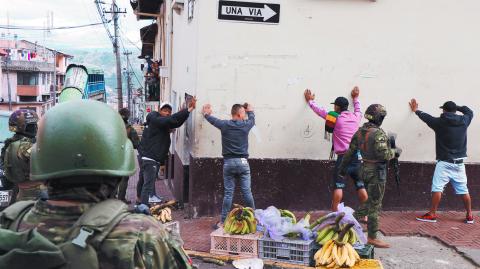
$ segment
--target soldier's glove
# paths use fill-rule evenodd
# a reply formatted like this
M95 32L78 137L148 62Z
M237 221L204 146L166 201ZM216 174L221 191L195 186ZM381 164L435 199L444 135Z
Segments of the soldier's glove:
M397 147L396 149L395 147L395 157L398 158L399 158L402 152L402 149Z
M138 213L147 215L151 215L150 212L149 207L147 205L143 204L139 204L134 207L134 213Z

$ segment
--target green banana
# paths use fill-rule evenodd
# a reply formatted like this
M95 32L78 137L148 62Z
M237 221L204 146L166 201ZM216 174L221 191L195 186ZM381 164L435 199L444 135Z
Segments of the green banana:
M280 209L281 216L283 217L287 217L292 219L292 223L295 224L297 221L295 216L292 212L288 210L284 210Z
M328 231L323 238L319 241L316 241L321 245L323 245L331 239L335 237L334 236L338 233L335 232L334 228L329 228Z
M319 242L323 240L332 228L331 226L328 226L326 227L320 231L319 231L317 235L317 240L315 241Z
M351 230L351 235L349 243L353 245L354 244L358 241L357 235L356 230L355 232L352 228Z
M230 219L226 219L225 223L224 224L224 231L227 233L229 233L231 224L232 224L232 221Z
M244 234L250 233L249 232L248 230L249 226L246 220L244 220L246 219L242 220L242 225L243 227L240 233L241 234L243 235Z

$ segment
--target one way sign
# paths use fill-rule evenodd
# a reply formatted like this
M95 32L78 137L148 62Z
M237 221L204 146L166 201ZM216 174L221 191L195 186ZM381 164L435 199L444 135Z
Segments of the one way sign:
M264 3L252 2L230 1L219 1L218 15L218 19L223 20L244 21L248 22L271 23L279 23L280 13L280 4Z

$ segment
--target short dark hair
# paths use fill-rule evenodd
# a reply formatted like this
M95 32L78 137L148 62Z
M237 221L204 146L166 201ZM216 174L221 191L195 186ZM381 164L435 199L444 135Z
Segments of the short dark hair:
M130 110L129 112L128 108L123 108L119 110L119 114L124 118L127 118L128 119L130 115Z
M231 115L235 115L239 113L240 109L241 109L244 107L240 104L234 104L231 109Z

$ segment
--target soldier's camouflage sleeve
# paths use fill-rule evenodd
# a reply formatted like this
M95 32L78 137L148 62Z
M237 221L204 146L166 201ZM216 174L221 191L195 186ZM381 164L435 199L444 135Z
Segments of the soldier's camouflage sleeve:
M157 269L191 269L191 261L183 249L181 240L166 231L164 227L156 220L149 216L137 214L132 214L123 219L102 243L102 254L106 255L100 259L100 268L134 268Z
M31 153L31 149L33 144L29 141L21 141L18 149L17 156L18 158L25 161L29 161L30 159Z
M379 160L383 160L387 161L393 159L395 156L395 150L391 148L388 136L386 134L382 129L380 129L376 132L375 137L375 146L376 156L378 156Z
M350 164L352 157L352 155L357 153L358 147L358 137L360 133L360 128L354 135L350 143L348 151L344 154L341 165L340 166L338 172L339 170L339 175L345 176L344 175L346 174L348 165Z

